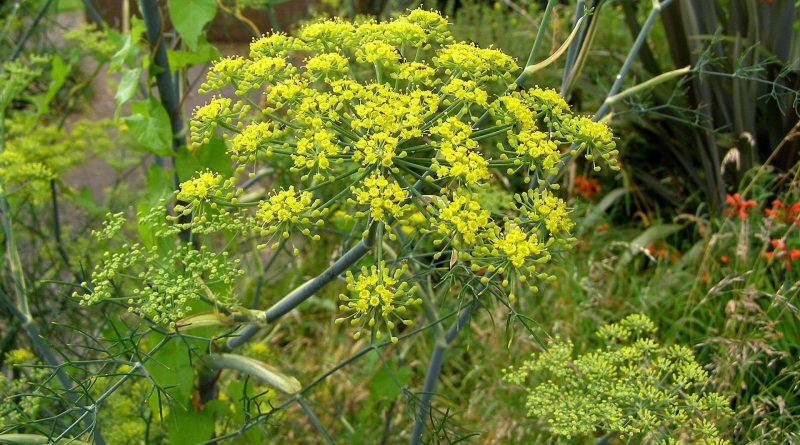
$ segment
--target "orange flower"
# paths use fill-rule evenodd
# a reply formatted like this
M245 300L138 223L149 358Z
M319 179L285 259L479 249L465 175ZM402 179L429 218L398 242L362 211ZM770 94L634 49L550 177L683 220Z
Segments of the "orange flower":
M666 247L664 245L650 244L645 249L647 253L657 258L661 259L666 257L667 251Z
M726 255L721 255L720 258L720 262L724 264L727 264L729 261L729 257Z
M732 208L723 209L723 214L728 215L736 215L743 220L747 218L747 208L756 206L757 202L753 200L742 201L741 197L739 193L731 194L726 195L726 200L727 204Z
M574 187L575 193L586 198L591 198L595 194L602 191L602 187L596 179L591 178L587 178L581 175L575 177L574 183Z
M596 230L598 232L606 232L609 230L609 226L607 224L603 224L603 225L597 227Z
M775 258L783 258L787 271L792 269L791 261L795 261L800 260L800 249L792 249L787 252L787 247L784 241L779 239L774 239L769 242L773 250L763 252L762 254L766 259L771 260Z
M771 208L763 210L766 216L779 222L790 224L796 223L800 224L800 202L795 203L787 207L784 203L777 199L772 201Z

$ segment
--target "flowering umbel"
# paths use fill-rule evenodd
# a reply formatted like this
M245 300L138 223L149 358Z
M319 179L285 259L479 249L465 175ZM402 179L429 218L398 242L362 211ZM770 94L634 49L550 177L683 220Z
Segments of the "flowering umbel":
M281 172L273 191L247 196L237 176L203 170L181 184L176 196L180 202L168 218L183 231L214 228L257 238L257 245L277 249L289 242L299 254L299 243L321 239L331 215L344 215L353 234L362 235L377 250L362 267L346 273L347 292L342 294L341 310L356 328L357 339L363 331L397 340L395 331L412 320L407 309L421 301L405 264L408 246L450 272L468 289L479 282L512 300L518 287L536 290L538 282L553 279L536 268L552 259L554 249L570 247L572 223L566 203L552 192L545 179L559 169L568 158L582 152L594 164L618 168L614 138L609 126L575 114L555 90L534 87L526 90L512 83L520 68L514 58L497 49L453 41L447 20L434 12L415 10L385 23L369 20L354 24L339 20L323 20L303 26L294 36L276 34L260 37L251 44L249 55L224 58L214 63L200 92L217 94L196 110L190 124L192 150L210 150L211 140L222 141L235 171L255 174L259 163ZM499 214L487 207L481 198L501 174L520 174L533 190L521 194ZM177 311L170 306L148 304L134 297L142 312ZM105 294L114 286L109 282L89 287ZM179 281L184 288L193 290L200 280ZM171 300L187 306L193 295L181 296ZM137 294L164 299L151 288ZM101 280L115 280L123 275L99 274ZM174 321L175 316L162 314L160 320ZM236 92L232 97L221 96L223 90ZM127 259L120 258L114 264L127 266ZM385 251L399 256L384 259Z
M705 389L709 382L708 372L697 362L691 349L680 345L662 346L652 339L656 329L655 324L645 316L634 314L616 323L604 326L596 334L605 343L598 350L575 356L573 343L556 339L544 352L535 354L519 368L506 370L504 380L514 385L522 385L531 380L530 386L526 386L528 415L545 419L551 433L563 439L590 436L598 432L617 432L625 442L639 444L684 443L724 444L716 423L732 414L724 397Z

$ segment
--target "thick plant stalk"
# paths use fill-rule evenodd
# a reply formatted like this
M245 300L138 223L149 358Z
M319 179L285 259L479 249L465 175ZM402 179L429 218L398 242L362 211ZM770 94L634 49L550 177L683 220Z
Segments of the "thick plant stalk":
M594 120L599 121L609 110L612 104L609 99L616 95L620 90L624 79L645 42L647 36L655 21L663 9L669 5L674 0L654 0L652 8L635 41L630 50L622 67L616 77L615 81L610 89L604 102L595 114Z
M426 375L418 409L411 435L410 444L415 445L420 443L421 437L424 430L425 419L429 416L431 403L442 368L446 351L455 339L458 333L467 326L468 322L473 311L477 308L479 304L477 298L463 309L457 318L448 330L444 337L443 341L436 344L432 353Z
M155 76L161 102L169 116L173 137L173 148L177 150L184 142L182 135L183 125L181 118L178 88L171 75L162 29L163 25L156 0L140 0L139 4L145 24L147 37L153 52L153 62L159 70Z
M267 323L272 323L302 303L354 264L371 250L375 242L375 228L374 224L367 237L362 240L316 277L309 280L291 292L264 312L262 320ZM258 331L260 327L256 325L248 325L237 334L226 342L225 350L229 351L239 347L251 339Z

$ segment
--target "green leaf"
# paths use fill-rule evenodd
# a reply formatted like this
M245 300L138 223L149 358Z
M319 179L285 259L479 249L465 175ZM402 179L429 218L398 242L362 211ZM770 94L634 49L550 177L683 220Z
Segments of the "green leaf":
M177 51L167 50L168 62L171 70L178 70L190 66L206 63L219 58L221 55L218 49L207 41L204 36L200 36L197 49L194 51Z
M92 214L97 215L105 212L105 210L98 206L92 193L88 186L83 186L78 193L71 193L72 202L91 213Z
M131 69L125 70L122 74L115 96L116 109L118 111L120 107L135 96L142 72L141 67Z
M185 342L181 338L173 337L160 347L145 364L148 374L158 386L163 389L169 395L169 399L165 401L162 394L162 404L166 402L175 405L174 410L179 410L188 405L194 382L194 372L190 358L190 353ZM151 344L155 345L165 337L157 332L150 332L149 337ZM154 411L158 412L158 400L151 400ZM158 399L154 395L153 399Z
M126 65L133 65L139 52L139 42L144 31L144 23L139 19L134 16L131 20L131 26L130 33L126 35L120 47L112 57L109 66L108 72L115 72L119 71Z
M385 366L381 366L380 369L373 378L370 385L370 401L375 402L379 400L393 399L397 397L401 394L401 388L407 385L411 374L411 369L408 367L401 367L391 374L387 370Z
M214 135L207 144L202 145L191 151L183 147L179 148L176 153L176 168L178 175L180 181L185 181L193 177L196 172L207 169L225 176L233 176L233 169L230 160L226 152L227 149L224 140Z
M184 407L177 407L171 410L166 422L168 431L169 443L180 444L194 444L204 442L212 437L214 430L214 413L219 410L219 403L209 403L205 408L199 411L190 406Z
M194 51L198 49L198 43L204 27L208 23L216 16L217 4L215 0L168 0L168 10L172 22L179 34L190 49Z
M168 114L159 101L152 97L145 101L131 102L131 116L124 119L136 141L145 149L159 156L168 156L172 154L172 135L170 122Z
M32 101L36 104L38 114L41 115L45 114L49 112L49 104L64 84L70 70L70 66L64 62L64 60L57 54L53 56L51 63L51 71L50 73L51 81L47 91L43 94L34 97Z

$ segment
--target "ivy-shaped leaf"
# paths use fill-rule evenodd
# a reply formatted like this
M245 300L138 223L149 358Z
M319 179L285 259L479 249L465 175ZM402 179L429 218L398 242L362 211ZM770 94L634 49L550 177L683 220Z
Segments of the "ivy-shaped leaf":
M204 26L212 20L216 14L217 8L217 4L215 0L168 0L168 9L171 20L175 28L186 44L190 49L194 51L198 49L199 39L202 33Z
M159 101L152 97L145 101L137 101L131 103L131 116L124 119L135 140L145 149L159 156L168 156L172 154L172 149L171 144L172 138L172 134L170 122L168 114Z

